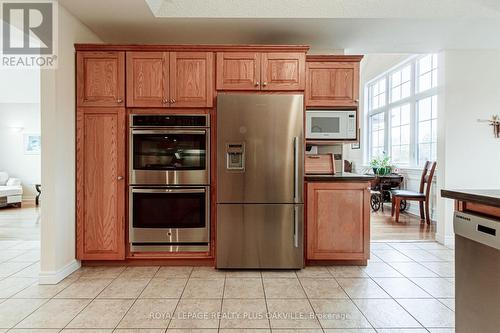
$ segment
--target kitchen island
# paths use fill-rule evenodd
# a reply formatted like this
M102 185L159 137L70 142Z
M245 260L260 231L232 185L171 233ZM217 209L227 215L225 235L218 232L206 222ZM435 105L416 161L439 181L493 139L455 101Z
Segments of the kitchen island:
M333 175L305 175L306 187L306 260L307 264L347 264L366 265L370 254L370 209L369 205L370 195L370 182L375 178L371 175L363 175L351 173L337 173Z
M500 218L500 190L442 190L441 195L445 198L455 199L455 207L456 211L476 213Z

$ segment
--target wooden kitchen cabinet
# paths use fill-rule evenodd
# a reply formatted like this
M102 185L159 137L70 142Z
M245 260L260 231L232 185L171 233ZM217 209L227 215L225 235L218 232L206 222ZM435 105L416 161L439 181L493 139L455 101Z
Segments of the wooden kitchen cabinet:
M127 106L132 107L211 107L213 103L213 53L209 52L127 52Z
M213 103L213 52L170 52L170 92L169 97L171 101L170 107L212 107Z
M261 90L276 91L291 91L304 90L305 86L305 53L296 52L217 52L217 63L216 86L217 90L242 90L257 91Z
M99 108L93 107L91 108L78 108L77 113L76 170L76 194L77 198L76 207L77 215L76 219L77 259L82 260L119 260L125 258L125 191L126 187L125 174L125 108Z
M305 86L305 53L262 53L262 90L304 90Z
M167 102L169 94L169 52L127 52L126 58L127 64L127 107L164 107L169 106Z
M370 224L369 191L369 182L352 182L341 181L337 182L307 182L307 249L306 256L307 260L351 260L366 261L369 257Z
M115 107L124 106L125 96L125 52L120 52L111 51L109 52L77 52L77 105L80 107L92 106L101 107Z
M217 60L216 87L219 90L260 90L260 82L261 54L257 52L218 52L216 56Z
M359 66L362 56L308 56L306 64L306 86L305 93L306 107L358 107L359 103Z

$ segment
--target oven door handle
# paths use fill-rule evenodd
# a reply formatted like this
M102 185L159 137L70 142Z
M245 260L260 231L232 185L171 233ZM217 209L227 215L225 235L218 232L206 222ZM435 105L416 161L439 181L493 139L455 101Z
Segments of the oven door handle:
M155 129L157 130L149 129L139 129L141 130L136 129L132 129L131 132L133 134L196 134L203 135L207 134L207 130L179 130Z
M133 193L205 193L206 189L202 188L198 189L191 189L193 188L185 189L140 189L134 188L130 191Z

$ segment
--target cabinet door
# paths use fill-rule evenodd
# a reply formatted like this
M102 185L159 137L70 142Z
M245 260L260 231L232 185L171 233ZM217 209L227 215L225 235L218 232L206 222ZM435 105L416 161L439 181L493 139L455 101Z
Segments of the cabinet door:
M169 72L168 53L164 52L127 52L127 107L168 107L167 103L169 91Z
M125 108L80 108L77 112L77 164L77 260L115 260L124 259L125 253L125 178Z
M307 62L307 70L306 106L323 106L358 107L359 91L359 62Z
M261 54L254 52L217 52L217 63L216 86L217 90L260 90Z
M345 183L339 182L323 183L309 182L307 186L307 259L312 260L367 260L369 252L369 199L368 183Z
M77 52L77 106L100 106L109 107L124 106L125 84L124 80L125 76L124 52Z
M262 56L262 90L304 90L305 86L305 53L264 53Z
M213 53L209 52L170 52L170 95L171 107L211 107L213 104Z

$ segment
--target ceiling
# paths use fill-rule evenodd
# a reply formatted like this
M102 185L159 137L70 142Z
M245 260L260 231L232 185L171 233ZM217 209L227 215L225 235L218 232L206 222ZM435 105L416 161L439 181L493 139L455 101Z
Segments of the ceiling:
M94 0L79 1L72 0L59 0L59 3L97 34L103 41L111 43L184 43L188 44L241 43L310 44L313 52L332 52L343 49L348 53L370 53L397 52L408 53L431 52L443 49L475 49L500 48L500 1L496 0L293 0Z

